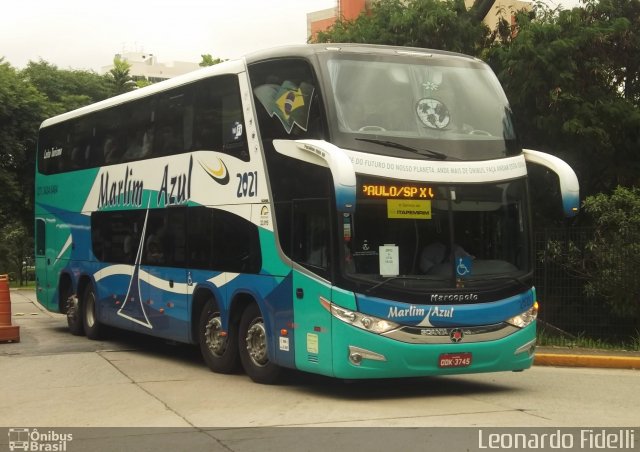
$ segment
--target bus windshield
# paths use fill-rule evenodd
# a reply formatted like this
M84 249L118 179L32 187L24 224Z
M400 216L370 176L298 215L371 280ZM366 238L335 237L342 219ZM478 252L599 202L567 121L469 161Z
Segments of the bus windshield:
M360 176L358 180L358 198L355 213L343 215L344 242L343 251L344 273L347 278L375 285L383 282L387 288L433 289L475 286L491 281L524 277L531 271L529 226L525 179L519 179L508 182L475 184L429 184Z
M335 120L331 127L337 146L369 152L415 158L408 149L371 146L371 139L375 137L380 145L383 141L444 154L450 158L482 160L515 155L521 152L514 130L511 112L505 95L492 71L482 62L468 58L423 54L419 56L360 55L333 53L325 56L324 68L329 84L328 102L335 110Z

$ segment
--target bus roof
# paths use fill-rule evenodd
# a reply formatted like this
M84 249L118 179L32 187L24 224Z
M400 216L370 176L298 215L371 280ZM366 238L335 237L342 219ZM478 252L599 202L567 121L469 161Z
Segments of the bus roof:
M272 48L251 53L245 56L247 63L249 64L264 60L289 56L296 57L309 57L316 54L328 52L355 53L366 54L391 55L405 54L410 55L437 55L441 57L447 57L471 59L478 61L475 57L453 52L423 48L354 43L323 43L319 44L311 44L284 46Z
M53 125L70 119L118 105L159 93L169 89L177 87L215 75L226 74L236 74L245 71L245 65L242 59L228 61L208 67L197 70L142 88L106 99L47 119L41 124L41 128Z
M103 100L47 119L41 124L41 128L50 126L70 119L142 98L213 76L223 74L235 74L243 72L248 64L266 60L287 57L295 57L310 58L318 53L333 52L360 54L397 55L416 55L471 59L480 61L473 57L458 53L422 48L350 43L330 43L328 44L310 44L283 46L253 52L241 58L224 62L179 76L139 89Z

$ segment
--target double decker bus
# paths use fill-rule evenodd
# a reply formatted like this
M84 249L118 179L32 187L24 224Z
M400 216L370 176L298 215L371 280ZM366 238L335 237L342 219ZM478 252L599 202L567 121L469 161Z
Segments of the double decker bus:
M109 326L200 346L205 363L215 372L232 373L241 367L255 382L272 383L284 367L346 379L400 377L523 370L531 366L535 351L537 302L532 282L533 257L527 164L541 164L558 173L565 214L575 215L578 205L578 184L573 170L557 157L520 148L506 96L487 64L466 55L421 49L365 45L295 45L252 54L128 93L47 120L41 125L37 155L35 216L37 297L47 309L66 314L71 333L97 340Z

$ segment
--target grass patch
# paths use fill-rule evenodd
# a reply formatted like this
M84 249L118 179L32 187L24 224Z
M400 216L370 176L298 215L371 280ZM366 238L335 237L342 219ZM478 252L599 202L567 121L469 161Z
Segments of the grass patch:
M10 288L15 289L27 289L34 290L36 289L36 285L35 281L30 281L26 283L21 286L17 281L11 281L10 284Z
M537 333L537 345L542 346L550 346L574 348L583 348L609 350L640 351L640 331L636 331L635 335L625 340L605 339L588 337L583 332L577 335L573 335L552 326L553 325L539 323Z

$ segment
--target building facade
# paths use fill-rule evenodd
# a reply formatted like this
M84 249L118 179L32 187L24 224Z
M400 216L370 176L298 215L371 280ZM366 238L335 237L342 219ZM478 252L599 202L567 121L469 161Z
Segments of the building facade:
M160 63L155 55L150 53L134 52L125 52L114 56L130 64L130 75L133 80L146 80L153 83L161 81L199 69L200 67L198 63L176 61L165 63ZM105 73L115 67L112 65L102 67L102 72Z
M318 32L326 30L332 26L336 21L340 17L347 20L355 20L361 12L369 10L377 0L336 0L336 7L309 13L307 15L307 36L314 38ZM496 0L490 11L484 18L484 22L491 30L495 29L500 18L505 18L512 26L514 23L514 14L521 9L531 10L531 2L516 0ZM474 0L465 0L466 7L469 8L473 5Z

